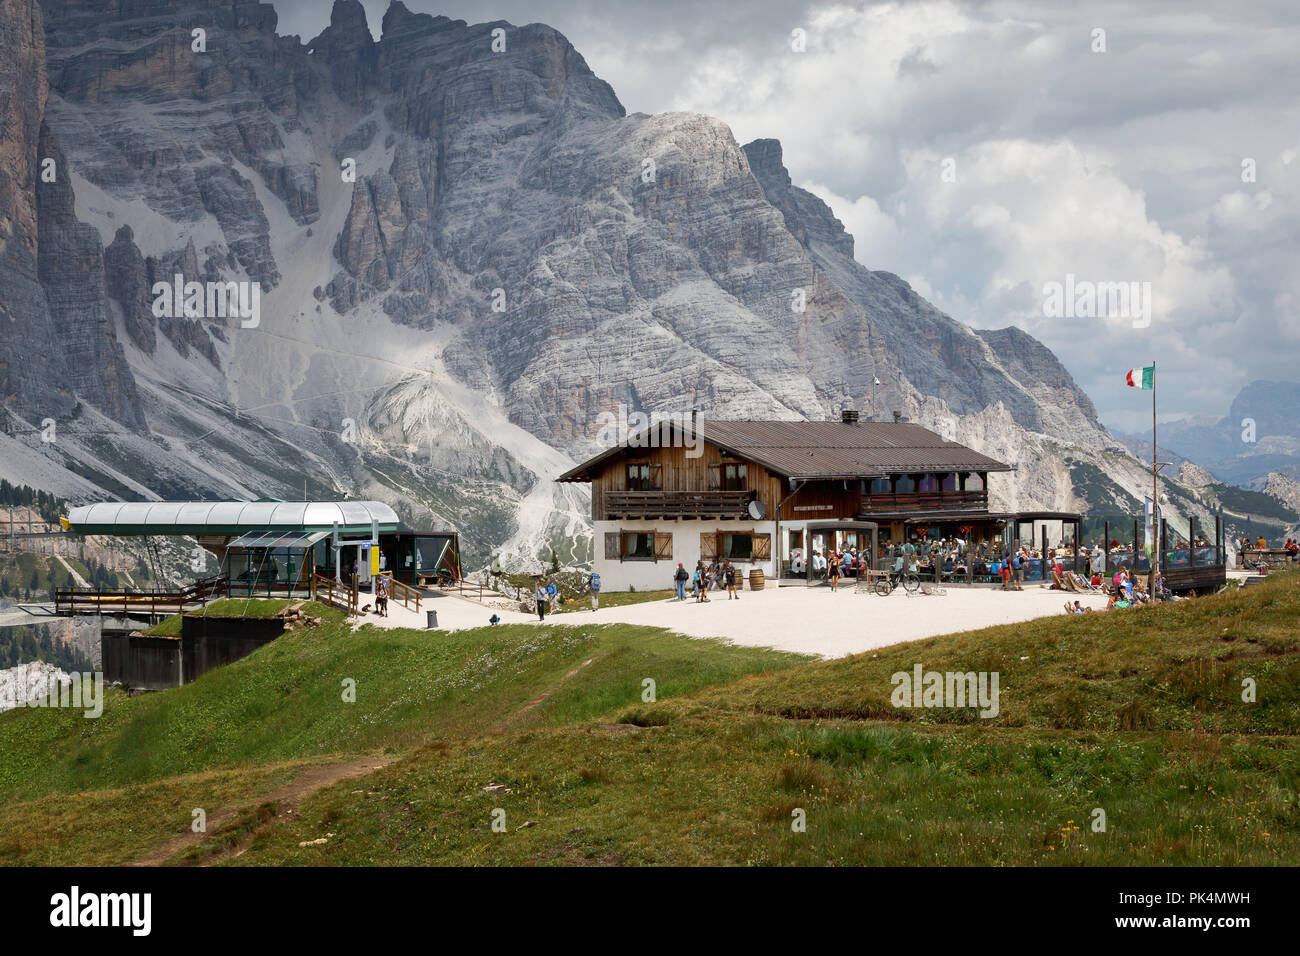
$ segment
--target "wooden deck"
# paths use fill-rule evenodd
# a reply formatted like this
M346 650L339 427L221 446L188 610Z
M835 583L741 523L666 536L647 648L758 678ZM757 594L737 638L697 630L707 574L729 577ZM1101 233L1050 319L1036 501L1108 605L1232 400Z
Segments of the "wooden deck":
M1205 566L1166 568L1162 571L1167 587L1173 592L1183 592L1191 590L1201 591L1212 590L1222 586L1227 580L1226 567L1221 564Z
M171 614L204 605L226 593L226 582L223 576L200 580L186 588L175 590L128 591L85 588L60 588L55 591L55 614L60 615L151 614Z

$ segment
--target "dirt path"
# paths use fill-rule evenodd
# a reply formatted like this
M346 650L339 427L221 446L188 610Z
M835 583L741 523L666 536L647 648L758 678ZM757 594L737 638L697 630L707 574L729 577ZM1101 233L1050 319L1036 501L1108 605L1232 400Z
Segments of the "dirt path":
M207 866L214 865L239 856L249 847L258 834L276 823L292 816L300 805L320 790L344 780L369 774L393 763L398 758L364 757L349 761L305 766L294 781L266 795L242 800L208 819L206 832L200 833L189 831L166 841L147 853L130 862L129 866L161 866L186 849L200 845L219 832L242 811L265 804L275 804L275 813L243 835L236 844L204 857L198 865ZM492 728L489 733L498 733L541 704L568 681L595 661L595 656L578 664L552 685Z
M129 866L158 866L164 864L178 853L202 843L243 810L263 804L276 804L275 817L251 831L236 845L204 859L202 865L213 865L240 854L258 833L275 821L290 816L306 800L320 790L344 780L371 773L394 762L396 758L364 757L349 761L305 766L294 781L266 795L243 800L207 820L207 832L197 833L190 831L165 842L146 854L130 862Z
M517 711L500 722L488 732L497 734L510 724L539 705L571 678L594 662L594 656L580 664L568 672L558 681L547 689L539 696L531 700Z

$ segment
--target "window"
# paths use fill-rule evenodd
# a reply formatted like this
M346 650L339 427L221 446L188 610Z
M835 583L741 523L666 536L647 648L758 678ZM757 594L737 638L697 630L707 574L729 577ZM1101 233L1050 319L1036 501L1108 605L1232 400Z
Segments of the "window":
M701 533L701 558L707 562L713 559L737 561L765 561L771 558L771 534L761 534L735 533L718 531Z
M673 536L671 532L644 531L614 531L605 533L605 559L610 560L647 560L651 561L670 560L672 556L672 544Z
M747 474L747 466L743 463L723 463L722 468L722 490L735 491L741 491L746 490Z
M733 560L751 560L753 553L753 536L749 534L721 534L721 558Z
M629 560L642 559L654 560L655 554L655 536L653 532L629 532L624 535L624 558Z
M634 462L627 465L627 490L638 491L649 491L660 490L660 466L642 462Z

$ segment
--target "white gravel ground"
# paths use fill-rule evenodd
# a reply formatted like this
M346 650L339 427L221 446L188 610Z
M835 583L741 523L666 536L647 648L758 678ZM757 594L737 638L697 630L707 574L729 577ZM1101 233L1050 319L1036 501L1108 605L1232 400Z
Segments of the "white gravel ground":
M1103 595L1081 595L1028 585L1023 592L1003 592L998 589L951 587L944 596L911 595L899 589L887 597L855 593L851 587L833 593L826 587L771 587L759 592L743 591L741 599L729 601L725 594L713 595L710 603L660 601L554 615L555 623L627 623L663 627L693 637L722 638L741 645L763 646L825 657L841 657L897 643L1064 613L1064 601L1078 598L1084 606L1101 612L1107 603ZM388 627L425 627L424 609L437 609L439 629L452 630L484 626L494 612L506 623L536 622L536 617L513 611L496 610L455 595L439 594L426 600L419 616L391 600L389 618L366 615L362 621Z

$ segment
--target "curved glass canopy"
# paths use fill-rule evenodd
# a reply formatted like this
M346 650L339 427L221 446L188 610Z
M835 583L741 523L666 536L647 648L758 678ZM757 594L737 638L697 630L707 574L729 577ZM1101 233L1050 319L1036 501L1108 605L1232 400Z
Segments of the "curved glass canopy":
M389 505L375 501L221 501L217 502L107 502L72 508L63 522L67 530L93 535L202 535L225 534L241 535L260 530L300 531L305 532L332 531L336 523L340 532L350 534L369 533L375 521L383 534L397 531L399 517Z

